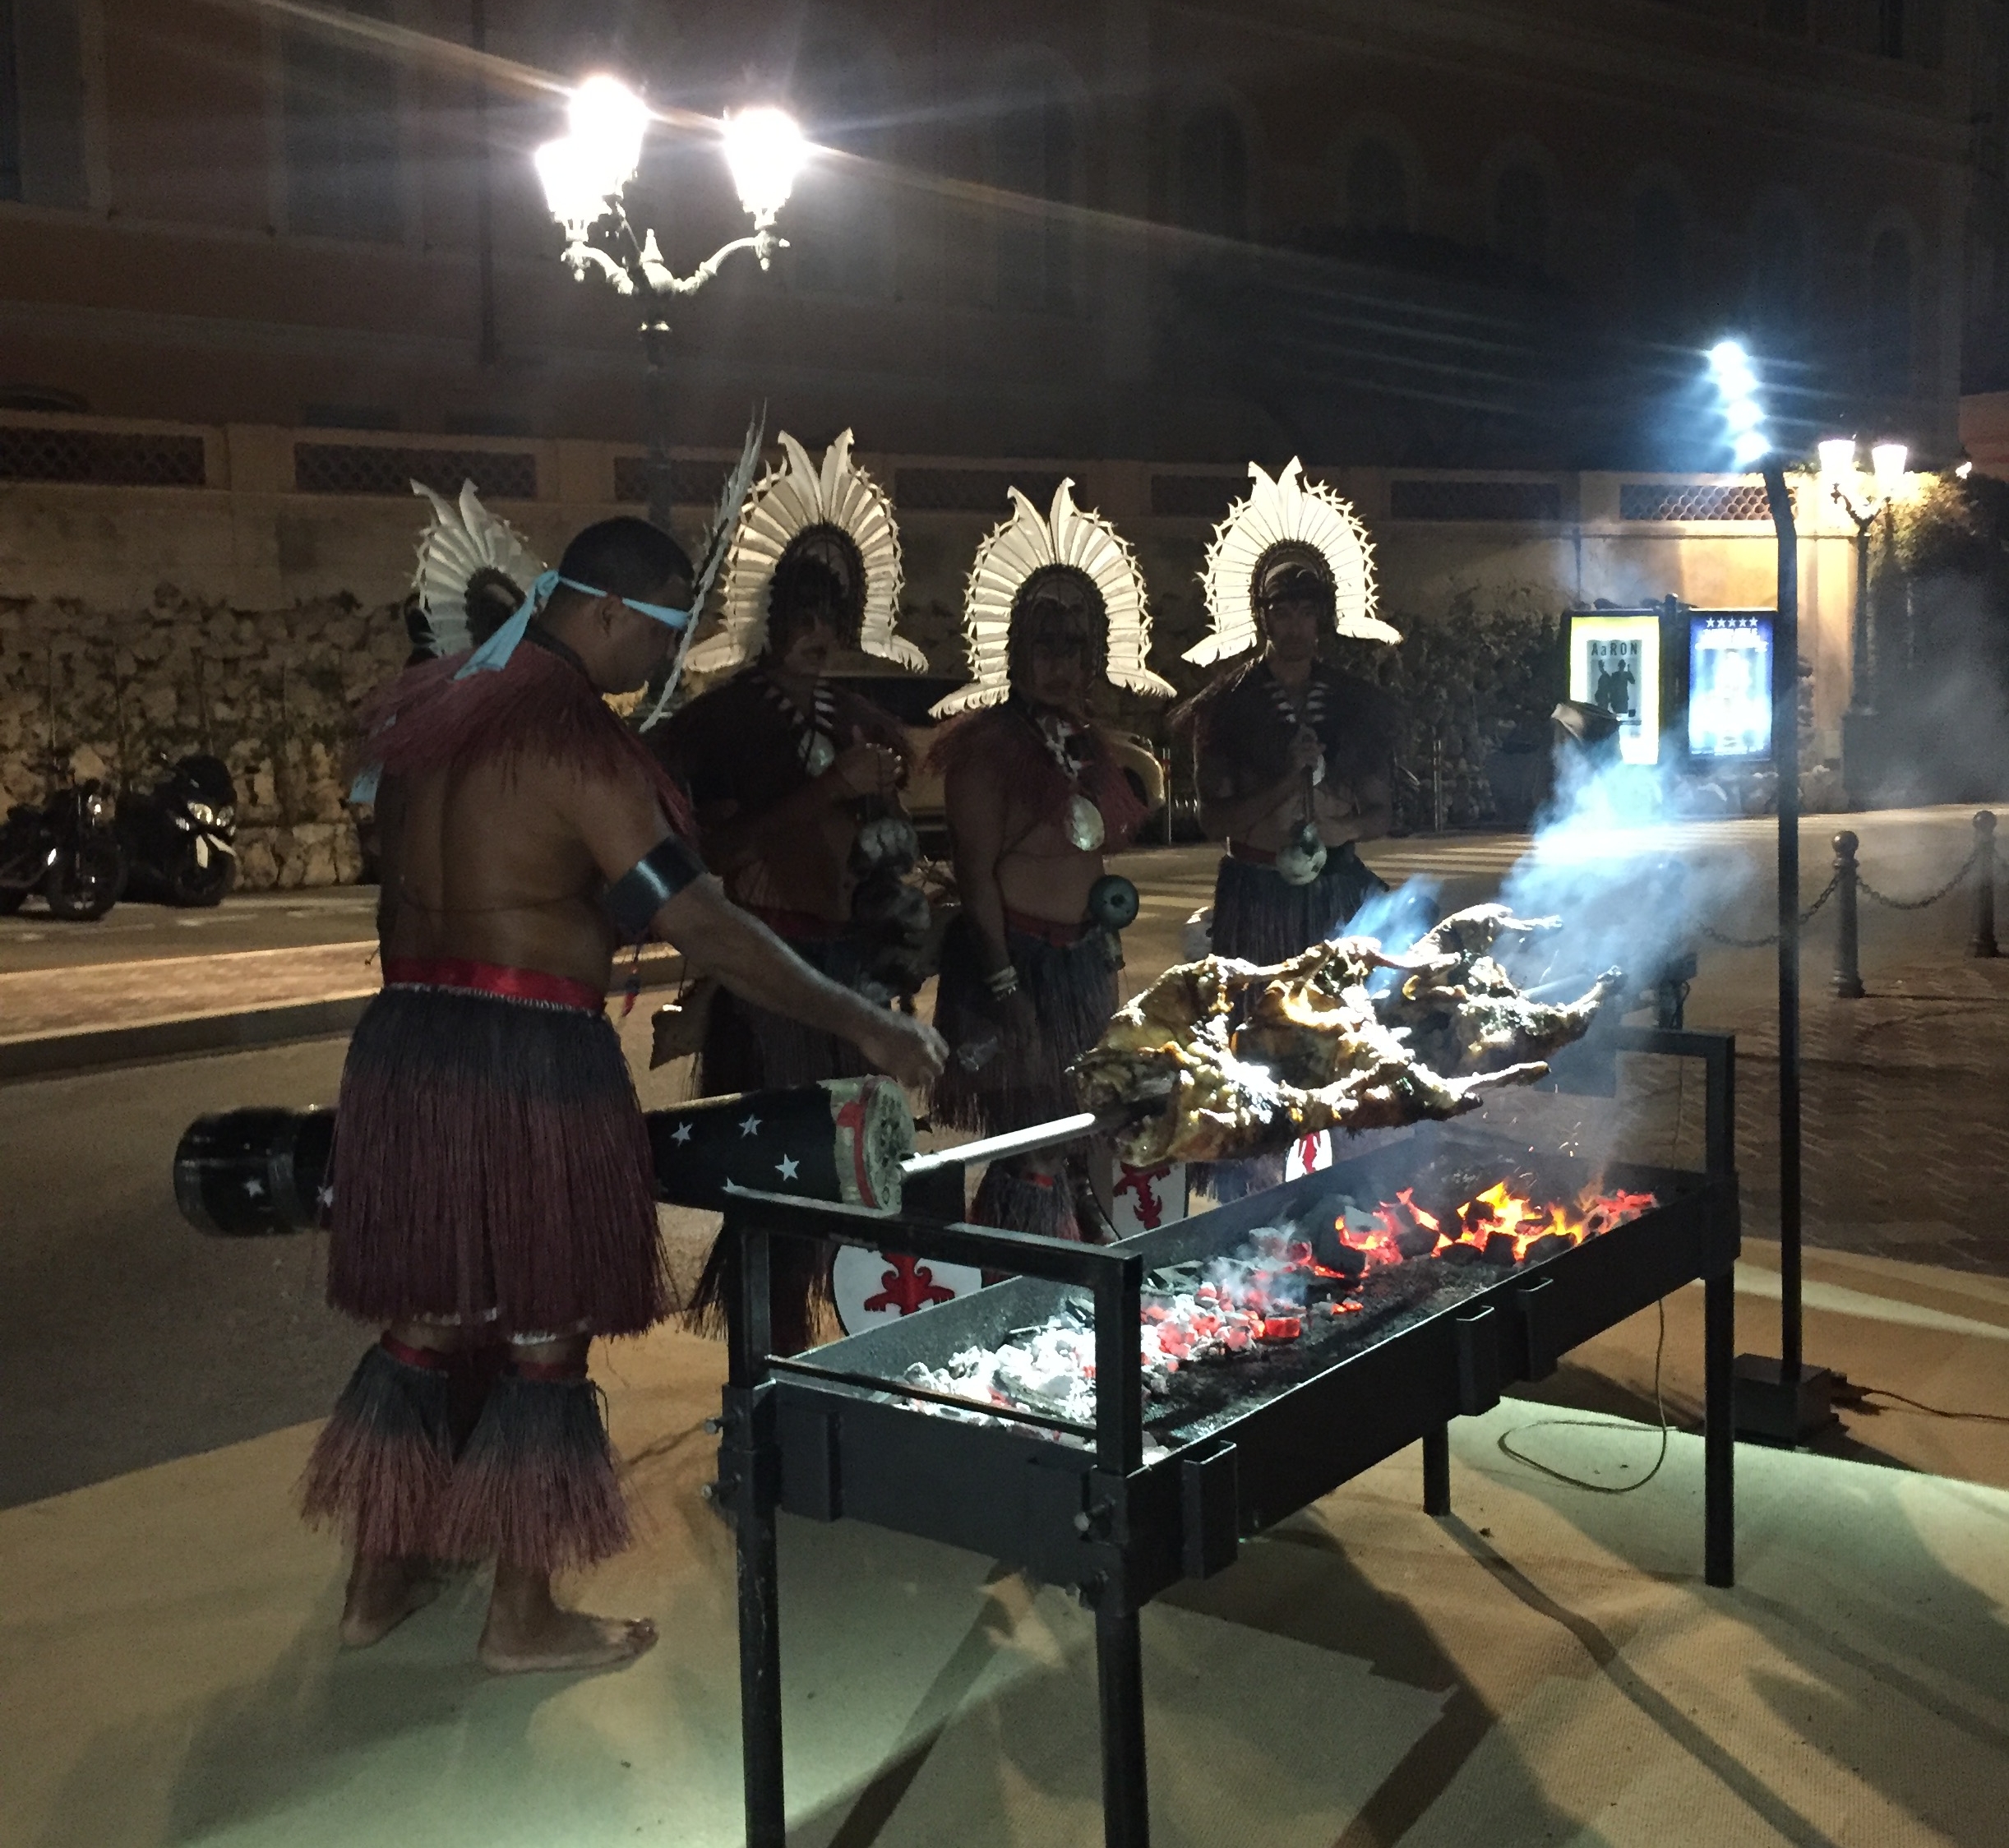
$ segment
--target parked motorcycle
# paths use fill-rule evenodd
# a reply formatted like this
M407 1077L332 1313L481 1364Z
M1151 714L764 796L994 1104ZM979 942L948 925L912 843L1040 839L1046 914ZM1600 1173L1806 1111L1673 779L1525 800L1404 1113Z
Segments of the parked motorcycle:
M215 907L232 887L236 875L235 820L237 791L224 763L213 755L192 754L168 766L165 776L150 792L128 792L118 800L115 825L130 862L128 896L186 908Z
M16 912L29 895L39 890L54 917L70 921L92 921L105 916L122 895L127 879L127 852L115 831L113 799L101 782L57 782L61 767L51 770L52 792L43 806L16 805L0 825L0 916Z

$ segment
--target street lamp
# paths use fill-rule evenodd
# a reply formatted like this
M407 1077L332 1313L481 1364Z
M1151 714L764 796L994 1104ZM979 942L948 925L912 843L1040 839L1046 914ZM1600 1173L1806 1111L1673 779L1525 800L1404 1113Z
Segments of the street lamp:
M1889 517L1891 506L1906 492L1908 450L1904 443L1887 441L1871 446L1871 469L1866 478L1859 466L1857 440L1852 437L1829 438L1817 446L1822 478L1829 485L1830 497L1853 524L1855 534L1855 587L1851 626L1851 685L1850 705L1843 717L1843 774L1850 802L1862 803L1872 791L1877 768L1869 573L1869 532L1880 515L1886 519L1886 544L1890 544Z
M1802 1297L1803 1188L1800 1026L1798 691L1798 555L1793 504L1784 473L1785 461L1767 431L1757 367L1739 342L1726 339L1709 350L1708 363L1719 396L1726 440L1734 467L1762 474L1776 538L1776 612L1773 644L1773 746L1777 787L1780 1209L1781 1294L1781 1357L1739 1355L1735 1361L1738 1427L1743 1434L1794 1444L1831 1423L1833 1374L1803 1365Z
M600 74L585 78L568 99L566 134L538 147L533 158L552 216L566 233L562 259L580 281L594 270L622 296L645 295L653 304L640 328L647 368L649 520L667 529L672 512L672 469L668 451L667 324L661 308L668 298L691 295L714 276L734 251L750 249L764 270L786 243L773 229L810 149L797 125L783 109L763 105L728 115L717 125L724 155L741 205L755 225L751 233L726 243L687 276L677 276L663 261L653 228L637 233L625 210L623 192L638 169L644 139L654 114L639 96L613 76ZM615 250L592 239L603 220L612 220Z

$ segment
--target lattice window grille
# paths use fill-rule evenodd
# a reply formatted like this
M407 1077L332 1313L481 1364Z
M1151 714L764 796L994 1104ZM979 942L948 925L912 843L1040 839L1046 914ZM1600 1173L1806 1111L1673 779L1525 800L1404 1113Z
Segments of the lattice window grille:
M897 470L894 497L901 511L965 511L990 513L1003 520L1010 511L1008 489L1015 486L1044 513L1065 476L1058 472L1038 471L1018 473L1000 470L908 468Z
M1406 520L1554 523L1563 519L1561 487L1554 482L1471 480L1399 479L1390 483L1390 517Z
M672 504L714 508L723 487L732 462L723 458L715 460L672 458L671 467ZM644 455L622 455L614 458L614 497L618 502L645 505L649 497L648 460Z
M297 442L293 449L295 486L300 492L405 497L415 478L446 497L457 495L464 480L472 480L484 500L534 500L538 493L537 457L530 452L423 448L385 445Z
M1771 517L1764 487L1756 483L1733 484L1621 483L1619 516L1628 521L1766 521Z
M26 425L0 425L0 479L104 485L203 487L206 482L205 443L201 436L95 431Z

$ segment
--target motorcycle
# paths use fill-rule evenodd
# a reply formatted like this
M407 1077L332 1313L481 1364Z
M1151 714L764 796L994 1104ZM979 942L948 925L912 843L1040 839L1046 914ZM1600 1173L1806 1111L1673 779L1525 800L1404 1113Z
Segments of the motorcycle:
M114 829L114 801L100 782L61 783L59 766L51 768L52 792L43 806L16 805L0 825L0 916L16 912L30 894L41 891L53 915L67 921L94 921L107 914L124 892L127 868L126 851Z
M129 896L184 908L209 908L219 903L234 883L238 861L234 845L237 790L224 763L213 755L192 754L168 766L164 778L149 792L127 792L118 801L115 825L130 863Z

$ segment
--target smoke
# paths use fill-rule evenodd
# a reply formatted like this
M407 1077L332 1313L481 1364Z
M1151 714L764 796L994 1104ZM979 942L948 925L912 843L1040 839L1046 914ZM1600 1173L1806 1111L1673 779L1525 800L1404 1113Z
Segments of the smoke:
M1753 863L1734 840L1713 847L1691 825L1678 832L1670 819L1683 811L1677 776L1672 769L1596 761L1572 746L1558 747L1555 794L1537 819L1534 844L1503 881L1501 899L1518 918L1559 917L1560 930L1501 945L1499 958L1523 988L1588 982L1608 967L1623 970L1633 993L1655 984L1668 968L1697 947L1702 926L1720 918L1739 900L1753 878Z

